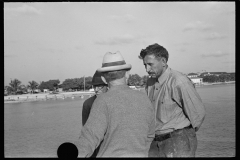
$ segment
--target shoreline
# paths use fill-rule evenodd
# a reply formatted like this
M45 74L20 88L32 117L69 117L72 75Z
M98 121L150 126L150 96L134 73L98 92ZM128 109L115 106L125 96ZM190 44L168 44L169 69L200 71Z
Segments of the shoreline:
M61 92L57 94L43 93L34 94L30 94L14 95L4 96L4 104L7 103L17 103L28 102L39 101L54 100L59 99L72 98L79 97L84 98L84 96L88 96L90 97L95 94L95 92L91 92L87 91L86 92L82 91L78 91L76 92ZM218 85L235 84L235 81L230 81L228 82L222 82L208 83L204 83L199 85L195 85L195 87L211 86ZM141 90L140 88L137 90Z
M18 103L25 102L42 101L47 100L60 99L71 98L80 97L84 98L84 96L89 96L89 97L95 94L95 92L86 92L80 91L78 92L61 92L57 94L44 93L34 94L30 94L14 95L4 96L4 103Z
M195 84L196 87L209 86L216 85L220 85L231 84L235 84L235 81L229 81L227 82L219 82L209 83Z

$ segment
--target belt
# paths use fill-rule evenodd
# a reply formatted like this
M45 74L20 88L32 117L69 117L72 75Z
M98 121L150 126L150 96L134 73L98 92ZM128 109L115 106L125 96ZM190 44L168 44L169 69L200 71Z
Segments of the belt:
M183 129L188 129L192 128L192 125L188 125L190 126L184 127L185 128L175 130L166 134L160 135L155 135L154 141L161 141L165 140L169 138L171 138L171 134L173 134L173 133Z

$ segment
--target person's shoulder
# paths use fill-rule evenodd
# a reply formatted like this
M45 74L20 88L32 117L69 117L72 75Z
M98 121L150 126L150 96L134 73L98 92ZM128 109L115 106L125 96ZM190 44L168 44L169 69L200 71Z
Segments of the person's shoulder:
M171 69L170 76L173 83L178 86L179 85L183 85L187 83L188 85L189 80L187 76L187 75L184 74L176 70Z
M132 98L133 96L137 99L141 99L145 98L149 99L145 91L137 90L135 90L131 89L131 92L126 93L129 94L129 98Z
M106 101L106 97L107 99L111 94L108 93L108 90L107 92L99 94L96 98L95 101Z

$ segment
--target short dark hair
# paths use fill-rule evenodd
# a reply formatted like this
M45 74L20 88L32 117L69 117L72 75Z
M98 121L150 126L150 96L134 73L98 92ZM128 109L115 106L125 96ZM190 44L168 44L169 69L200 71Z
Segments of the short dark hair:
M110 80L111 81L118 79L119 79L123 78L125 74L128 70L116 70L118 71L103 72L103 76L109 84Z
M169 55L167 50L162 46L156 43L151 45L150 44L147 48L146 46L146 49L142 49L139 56L140 59L145 59L143 58L147 55L155 55L155 57L164 57L166 59L166 63L168 61Z

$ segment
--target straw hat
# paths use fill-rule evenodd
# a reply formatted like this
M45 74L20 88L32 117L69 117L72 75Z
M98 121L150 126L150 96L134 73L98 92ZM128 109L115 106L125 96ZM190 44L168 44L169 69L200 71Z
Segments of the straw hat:
M99 72L97 70L93 76L92 81L92 85L107 85L106 81L105 80L104 78L103 80L102 74Z
M126 63L120 52L113 53L109 52L108 52L104 55L102 65L102 68L97 69L98 72L104 72L120 70L126 69L130 69L132 68L131 64L126 64Z

